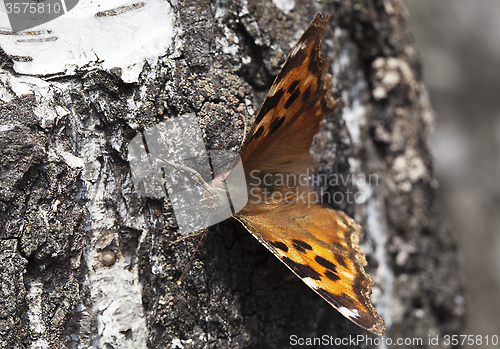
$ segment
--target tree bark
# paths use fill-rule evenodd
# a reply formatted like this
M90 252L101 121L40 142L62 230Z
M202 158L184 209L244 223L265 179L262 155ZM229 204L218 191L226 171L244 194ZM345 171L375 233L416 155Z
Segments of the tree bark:
M455 240L441 220L436 202L437 183L432 170L433 161L428 142L434 117L422 79L418 50L411 37L402 3L396 0L292 1L180 1L175 4L153 0L139 3L125 11L122 7L102 9L95 16L109 22L120 16L134 16L154 5L168 9L174 20L173 34L165 51L154 59L133 62L140 72L134 76L126 69L111 66L96 52L97 58L70 71L25 73L20 57L2 45L0 149L0 267L1 281L0 332L2 348L292 348L291 338L341 338L352 338L359 334L374 337L352 324L307 287L236 222L229 220L211 228L181 287L176 284L198 241L188 239L169 248L169 243L180 236L168 205L160 200L141 197L134 188L127 156L128 142L140 132L168 118L195 112L208 148L238 150L243 138L244 121L250 125L288 53L317 12L332 16L323 41L323 53L331 62L335 98L342 99L342 106L326 119L311 149L328 181L321 184L331 193L342 193L344 200L335 200L330 204L354 217L365 228L361 246L367 256L367 270L376 282L371 299L387 326L386 338L423 339L405 347L446 347L443 336L459 332L464 312L460 272L457 266ZM367 342L350 343L341 347L358 347ZM439 344L429 343L429 337L439 336Z

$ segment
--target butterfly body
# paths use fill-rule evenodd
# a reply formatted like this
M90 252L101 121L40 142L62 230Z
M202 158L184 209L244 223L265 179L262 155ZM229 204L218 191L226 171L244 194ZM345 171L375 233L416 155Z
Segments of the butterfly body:
M382 335L385 329L383 319L378 315L369 298L374 282L364 270L366 260L358 245L361 228L355 221L343 212L324 207L306 179L316 167L309 151L314 135L318 132L322 121L339 104L331 96L332 84L327 62L321 54L321 39L329 17L318 14L294 47L273 85L244 142L240 153L248 188L248 204L239 212L233 215L249 232L311 288L346 317L360 326L378 335Z

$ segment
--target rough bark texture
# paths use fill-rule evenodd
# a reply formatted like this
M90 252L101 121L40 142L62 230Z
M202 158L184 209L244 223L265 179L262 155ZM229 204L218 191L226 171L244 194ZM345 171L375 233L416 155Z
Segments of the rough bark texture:
M53 91L51 103L68 111L47 122L35 117L32 110L41 102L34 97L17 97L1 104L0 137L0 245L0 332L2 348L29 348L34 344L49 348L132 347L135 340L153 348L290 348L290 336L343 338L366 333L348 321L307 287L236 222L230 220L211 228L182 286L175 284L198 242L190 239L169 248L168 243L179 237L171 212L162 216L154 212L169 206L161 201L139 197L134 190L127 161L127 144L138 132L169 118L194 111L204 134L207 149L238 149L243 137L243 120L249 125L292 46L317 12L333 15L324 39L323 52L331 60L335 97L341 97L344 105L327 118L312 148L323 172L333 178L337 175L376 175L377 182L338 184L328 190L363 193L363 200L332 203L352 216L366 229L362 247L367 254L368 270L377 283L371 298L387 325L386 338L423 338L422 347L431 347L427 337L440 335L441 342L433 347L445 347L442 335L457 333L462 322L463 306L454 240L440 220L435 198L437 185L432 172L432 158L427 142L434 118L421 79L418 52L409 33L402 4L395 0L296 1L293 11L285 14L270 1L192 1L180 1L174 6L181 32L175 39L177 46L153 67L146 64L137 84L123 84L119 71L105 71L85 66L74 76L48 80ZM112 302L118 305L114 314L119 317L130 310L130 325L116 330L114 343L102 340L103 319ZM105 300L106 282L113 279L108 287L124 291L123 298ZM15 75L9 55L1 55L3 72ZM139 299L127 299L128 286L139 292ZM141 107L131 111L129 100L136 100ZM147 330L147 337L141 341L140 326Z

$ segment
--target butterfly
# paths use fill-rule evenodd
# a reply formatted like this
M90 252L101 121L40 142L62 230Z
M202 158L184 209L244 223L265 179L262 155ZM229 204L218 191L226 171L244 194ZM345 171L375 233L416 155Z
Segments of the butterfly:
M251 234L320 296L351 321L374 334L382 335L385 329L384 321L377 313L369 298L374 281L364 270L366 263L365 257L358 245L361 228L355 221L343 212L301 199L313 193L311 186L303 181L290 183L282 180L307 176L316 165L309 151L314 136L319 130L322 120L340 104L331 95L332 87L331 76L328 72L328 60L323 58L321 51L321 40L330 17L318 13L292 50L271 88L250 130L245 137L240 153L248 188L248 203L242 210L233 215Z

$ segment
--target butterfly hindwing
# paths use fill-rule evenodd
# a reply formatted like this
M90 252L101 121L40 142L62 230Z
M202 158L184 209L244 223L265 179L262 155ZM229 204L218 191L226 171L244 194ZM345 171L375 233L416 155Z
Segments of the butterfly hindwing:
M314 204L292 203L293 204L271 206L249 205L235 216L252 234L310 287L345 316L358 325L378 335L383 335L384 323L372 305L369 296L373 282L370 276L366 274L363 267L366 263L364 255L360 250L358 244L360 228L353 220L342 212L337 211Z

